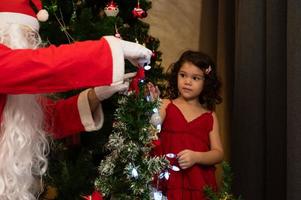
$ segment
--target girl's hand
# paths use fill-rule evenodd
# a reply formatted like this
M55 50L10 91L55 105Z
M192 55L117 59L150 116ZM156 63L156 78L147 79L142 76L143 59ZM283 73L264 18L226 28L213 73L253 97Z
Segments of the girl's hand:
M181 169L185 169L189 168L195 164L197 163L197 153L199 153L191 150L186 149L178 153L178 159L179 167L180 165Z
M153 83L149 82L147 84L147 89L152 99L153 100L157 100L160 96L160 91L157 85L156 87Z

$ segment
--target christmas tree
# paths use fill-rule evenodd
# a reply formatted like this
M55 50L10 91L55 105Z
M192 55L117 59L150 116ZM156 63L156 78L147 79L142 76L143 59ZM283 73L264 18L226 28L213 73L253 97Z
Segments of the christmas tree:
M157 101L154 102L150 101L151 97L145 95L145 86L143 86L143 80L141 78L140 87L130 94L119 99L120 106L116 111L116 120L114 124L114 130L107 144L107 149L111 152L101 163L99 167L100 175L96 182L97 189L110 198L127 200L140 199L146 200L150 199L154 199L153 186L153 179L155 175L160 173L165 168L168 166L168 161L162 157L151 157L150 153L154 144L152 143L157 140L157 134L160 129L160 124L156 123L150 124L151 118L156 111L159 105Z
M109 100L102 102L105 116L105 123L103 128L96 133L83 133L79 135L80 139L75 137L67 139L64 141L55 141L55 147L48 158L50 164L46 181L47 186L51 189L45 191L45 194L41 195L41 199L58 199L71 200L82 199L81 195L91 194L95 188L95 179L99 176L98 165L107 155L111 157L114 146L107 145L108 149L104 148L108 141L108 137L112 132L112 122L114 119L114 112L117 108L116 116L117 120L114 124L114 133L110 136L110 140L120 134L125 130L116 129L116 124L120 123L134 131L127 136L130 138L125 138L124 145L128 145L126 142L135 141L140 145L148 145L153 135L147 135L148 131L154 132L149 123L148 119L154 106L158 106L156 102L150 102L146 101L142 91L138 96L135 92L129 96L125 96L120 99L116 96ZM155 83L160 82L163 78L163 69L161 65L161 53L158 49L160 43L158 39L148 35L149 25L142 20L147 16L147 10L151 8L151 2L148 0L135 0L131 1L119 0L107 0L103 1L95 0L43 0L44 7L49 11L49 20L42 24L40 31L42 37L45 45L52 44L58 45L85 40L96 40L105 35L114 35L125 40L137 42L144 45L153 51L151 69L145 72L147 79ZM150 145L136 151L140 158L139 163L144 164L137 168L138 177L145 177L143 183L150 184L152 174L158 171L160 165L167 164L157 158L150 158L147 154L150 150ZM124 185L120 185L121 191L128 195L138 195L138 187L135 186L131 192ZM65 98L80 92L78 91L71 91L53 96L56 98ZM124 105L131 106L131 115L121 116ZM135 161L124 165L128 169L134 169L139 166ZM126 62L126 72L135 71L137 67L131 66L130 62ZM108 190L103 186L107 183L102 183L97 180L97 189L105 190L105 195ZM141 173L147 165L151 167L145 173ZM131 117L142 116L142 122ZM153 159L160 163L153 166ZM130 124L135 119L135 128ZM148 190L148 185L144 185L145 192ZM127 152L123 151L121 156L125 159L124 154ZM110 188L114 192L114 184ZM55 193L48 192L54 189ZM128 100L132 104L127 104ZM113 195L118 195L115 191ZM100 167L104 165L105 160Z
M233 173L232 173L230 165L226 162L223 162L222 165L223 172L222 177L222 182L221 187L218 192L214 192L211 187L206 187L204 188L204 192L208 200L243 200L241 196L237 197L236 197L232 194L231 189L233 177Z

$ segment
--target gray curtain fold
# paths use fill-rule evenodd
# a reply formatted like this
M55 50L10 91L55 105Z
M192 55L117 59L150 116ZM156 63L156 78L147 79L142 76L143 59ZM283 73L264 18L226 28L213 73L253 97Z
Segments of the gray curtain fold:
M287 0L287 53L286 51L287 58L287 125L287 199L294 200L301 199L301 14L300 10L301 6L301 0Z
M280 0L267 0L265 8L266 10L266 63L266 72L265 77L266 81L265 104L265 124L266 128L265 143L265 181L264 179L265 187L265 192L264 199L285 199L286 195L286 154L287 156L286 147L287 147L286 140L286 113L287 97L286 93L287 83L286 72L287 64L286 54L287 50L286 45L286 1Z
M234 189L246 199L255 200L259 200L264 199L265 186L264 182L265 176L265 142L266 130L265 123L266 79L266 49L265 14L265 2L261 0L255 0L251 1L237 1L236 26L236 43L233 98L233 130L231 138L231 158L233 169L235 176Z
M263 0L242 1L236 0L236 9L235 56L232 123L231 148L231 162L235 176L234 181L234 189L237 194L241 194L246 200L280 200L285 199L296 200L301 198L301 11L301 1L297 0Z
M234 103L233 110L233 131L231 147L231 159L235 176L234 189L246 199L266 200L269 199L286 199L287 171L287 164L291 162L287 158L289 145L287 142L287 120L289 116L287 99L289 98L289 93L287 96L287 70L289 70L287 63L287 47L286 43L287 39L287 6L285 1L281 0L255 0L251 1L237 1L236 18L236 40L235 67L233 99Z
M250 1L236 0L223 0L211 2L203 0L203 9L212 12L212 8L218 9L219 22L211 19L211 23L216 23L217 28L216 41L210 42L206 45L200 46L217 58L217 63L223 63L222 70L229 83L227 89L228 94L234 94L229 98L230 116L230 162L233 169L234 177L233 189L236 195L241 195L246 200L301 200L301 13L301 0L254 0ZM233 32L230 24L235 24L235 36L229 37ZM225 60L235 61L232 68ZM208 35L204 34L202 41L208 41ZM202 29L206 30L213 27L212 24ZM231 44L236 47L232 52ZM223 53L224 57L214 51ZM230 10L233 11L231 17Z

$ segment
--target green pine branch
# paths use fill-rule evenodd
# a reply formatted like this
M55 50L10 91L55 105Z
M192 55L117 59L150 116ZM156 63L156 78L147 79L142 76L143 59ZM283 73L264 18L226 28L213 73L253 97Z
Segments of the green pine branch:
M115 35L116 27L124 40L137 41L153 51L156 55L152 57L151 70L145 72L148 80L160 84L164 78L163 71L161 64L161 57L162 53L158 50L160 44L159 40L149 35L149 25L141 20L133 17L131 12L138 2L136 1L113 0L119 5L119 13L117 17L109 17L105 16L103 10L109 0L102 1L96 0L43 0L44 7L49 11L49 20L41 24L40 33L45 44L53 44L57 45L75 42L85 40L96 40L105 35ZM113 127L112 128L113 113L118 106L116 95L115 97L102 103L105 116L105 122L103 128L99 131L92 133L82 133L80 146L73 147L67 146L65 140L55 142L60 147L53 147L49 160L50 164L46 184L53 186L58 190L57 199L81 199L79 195L85 195L91 193L94 189L94 182L97 177L99 163L108 156L112 156L113 149L107 149L103 146L110 140L108 136L113 137L115 133L124 132L122 128L114 126L115 132L111 134ZM124 149L118 153L119 157L116 161L123 170L126 166L124 159L128 159L127 156L132 155L129 159L134 160L139 157L143 158L151 148L150 146L142 146L150 141L149 136L147 117L149 113L143 114L145 112L150 112L153 105L152 103L145 104L137 99L142 97L129 97L129 105L137 105L131 109L123 108L123 114L117 122L124 121L122 124L127 124L126 128L134 131L122 137L126 137ZM126 199L128 188L119 183L119 178L126 174L126 172L115 170L116 177L108 180L107 184L116 191L123 190L122 199ZM151 171L156 171L158 167L155 163L160 162L152 158L147 158L147 163L142 159L138 160L141 164L139 174L144 177L150 179L151 176L149 172L145 172L149 167ZM66 98L79 93L80 89L53 95L54 99ZM140 0L140 7L147 11L151 8L151 2L148 0ZM130 62L126 62L126 72L135 71L136 67L131 66ZM129 142L130 140L135 141L145 141L138 145L134 142ZM134 185L137 191L144 189L139 188ZM138 130L135 129L136 125L142 128ZM155 169L148 165L154 165ZM128 185L130 182L123 182ZM133 191L129 190L130 195Z
M215 192L211 187L207 186L204 187L204 193L208 200L243 200L241 196L237 197L237 198L232 194L231 189L233 178L233 174L230 166L229 163L225 162L223 162L222 165L223 172L222 177L222 185L220 190L218 191L220 192Z
M116 121L113 126L113 131L106 146L110 153L101 163L99 167L100 176L95 183L97 188L107 197L112 196L117 199L141 199L146 200L150 199L153 177L160 172L168 165L168 161L162 157L150 157L152 142L155 138L157 130L149 123L151 114L153 109L158 106L158 102L151 102L147 101L144 95L143 87L139 88L143 90L137 95L133 93L128 96L122 96L119 101L120 105L115 114Z

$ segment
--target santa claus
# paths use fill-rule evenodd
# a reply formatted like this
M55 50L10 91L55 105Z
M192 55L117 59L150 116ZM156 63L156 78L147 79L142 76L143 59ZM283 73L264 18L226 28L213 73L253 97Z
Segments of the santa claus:
M102 127L103 117L100 101L109 97L118 91L127 89L127 85L124 81L124 58L135 64L149 62L152 52L141 45L135 43L124 41L114 37L104 37L97 41L88 41L55 47L39 48L41 41L38 33L39 29L39 20L47 20L47 12L42 7L40 0L0 0L0 133L0 200L29 200L36 199L39 192L33 184L37 179L41 180L47 168L47 154L49 150L48 135L53 135L58 138L65 137L81 131L93 131ZM92 89L86 90L77 96L64 100L55 102L45 98L38 94L57 92L86 87L96 87ZM35 10L40 11L35 14Z

